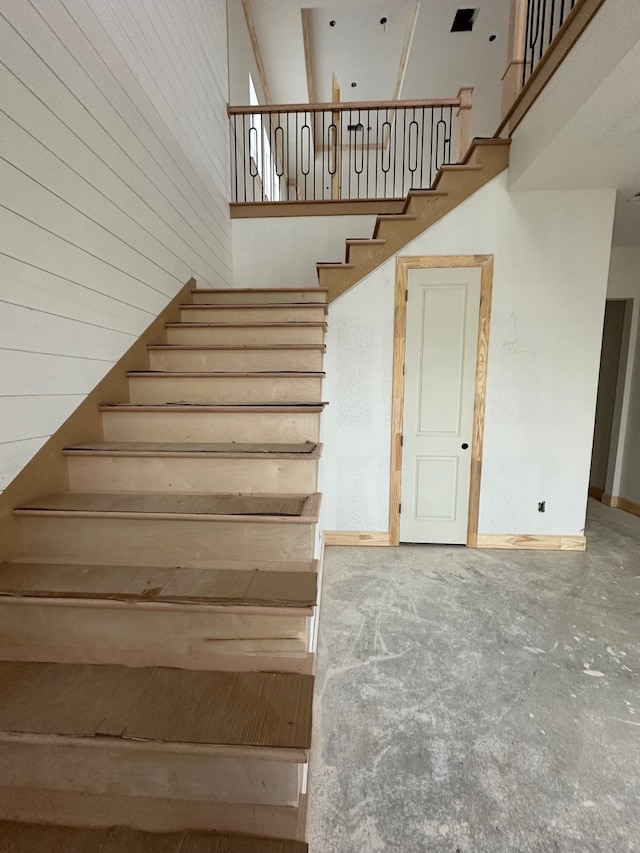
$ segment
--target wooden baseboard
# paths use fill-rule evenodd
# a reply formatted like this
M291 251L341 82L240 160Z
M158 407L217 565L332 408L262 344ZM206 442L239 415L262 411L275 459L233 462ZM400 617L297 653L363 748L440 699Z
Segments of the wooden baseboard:
M601 502L607 506L614 508L618 506L618 502L619 500L618 496L613 496L609 494L603 493L601 498Z
M594 486L589 486L588 492L589 496L599 501L604 502L603 498L604 496L604 491L602 488Z
M547 550L572 551L584 551L586 547L586 540L584 536L562 536L518 534L478 534L476 548L498 549Z
M617 508L636 516L640 517L640 503L635 502L619 496L612 496L606 495L610 502L606 504L613 508ZM602 502L605 503L604 497Z
M337 531L324 531L324 541L326 546L336 545L355 546L373 546L386 547L390 546L390 538L388 532Z

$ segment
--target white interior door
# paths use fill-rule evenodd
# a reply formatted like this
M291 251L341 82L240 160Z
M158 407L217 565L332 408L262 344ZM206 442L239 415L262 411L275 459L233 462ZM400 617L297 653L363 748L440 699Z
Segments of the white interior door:
M480 294L480 267L410 270L408 280L400 533L400 540L407 542L465 544L467 535L475 381Z

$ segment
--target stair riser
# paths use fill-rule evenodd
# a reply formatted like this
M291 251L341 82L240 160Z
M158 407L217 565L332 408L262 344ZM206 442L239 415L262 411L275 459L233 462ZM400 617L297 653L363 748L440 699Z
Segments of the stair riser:
M348 256L348 262L357 266L361 264L368 264L369 268L373 268L381 263L389 256L386 245L372 243L371 245L363 244L353 245L349 247Z
M272 459L268 458L242 459L232 458L136 457L70 456L68 462L71 489L81 491L172 491L192 493L231 493L235 492L294 493L314 493L317 487L317 459Z
M324 353L320 350L268 350L246 351L239 350L215 351L199 350L180 351L150 350L150 366L151 370L176 371L287 371L322 371Z
M210 403L301 403L320 402L322 379L298 377L232 377L227 378L195 377L129 377L130 402L140 404L171 402Z
M190 306L181 308L180 314L182 322L240 323L259 322L271 323L290 322L325 322L325 306L306 305L302 306L269 308L257 306L250 306L237 308L227 307Z
M132 605L124 607L84 605L80 602L67 606L53 600L43 605L27 598L16 604L7 599L0 602L0 656L2 660L33 661L80 664L114 664L136 667L162 666L196 670L257 671L275 668L281 671L307 673L311 671L312 657L309 653L311 618L303 614L283 615L280 611L271 615L189 610L153 609Z
M248 328L238 327L178 327L167 327L167 343L172 344L201 345L222 345L226 344L237 345L284 344L323 344L325 331L322 326L307 327L283 326Z
M72 562L91 562L96 560L115 565L156 565L160 567L178 566L204 568L213 560L258 559L267 561L310 560L314 552L314 525L310 523L291 523L240 521L207 521L112 518L89 518L32 516L21 518L25 548L24 554L28 559L46 561L68 559Z
M262 442L266 443L317 442L319 438L320 413L205 412L201 413L160 411L156 412L125 412L102 412L104 441L206 442Z
M191 298L195 304L257 304L281 302L288 303L309 303L326 302L326 292L319 289L310 291L300 290L271 291L263 292L258 290L252 291L231 290L207 291L194 291Z
M85 795L102 794L129 797L155 797L204 802L253 803L262 805L295 806L299 803L300 783L300 764L250 756L240 758L223 756L201 749L196 745L186 747L184 753L153 742L122 742L115 738L97 740L86 738L47 738L40 742L30 742L26 739L0 742L0 764L3 769L3 786L15 788L81 792ZM1 819L9 816L0 812Z
M70 824L87 827L102 827L125 826L141 830L173 832L191 829L205 831L249 834L276 839L288 839L303 840L306 835L305 828L307 804L307 796L301 796L299 807L258 806L250 804L225 803L145 797L133 798L111 794L86 794L82 792L0 787L0 815L12 815L14 820L37 822L58 825Z

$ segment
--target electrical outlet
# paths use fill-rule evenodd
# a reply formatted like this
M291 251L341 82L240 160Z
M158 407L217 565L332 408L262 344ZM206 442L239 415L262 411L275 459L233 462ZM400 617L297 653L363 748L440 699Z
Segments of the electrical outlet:
M538 512L543 513L546 511L546 501L542 501L538 503Z

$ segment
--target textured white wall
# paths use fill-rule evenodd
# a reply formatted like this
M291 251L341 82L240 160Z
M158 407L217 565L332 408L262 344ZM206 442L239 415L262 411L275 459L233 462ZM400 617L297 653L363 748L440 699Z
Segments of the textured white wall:
M606 485L612 495L620 496L640 504L640 344L638 340L638 334L640 315L640 245L630 247L616 247L612 248L607 297L612 298L622 298L632 300L628 360L623 392L618 451L616 458L612 460L614 467L612 481Z
M183 0L4 0L0 17L0 340L0 489L4 488L193 274L201 284L226 285L231 279L231 232L228 211L227 49L225 0Z
M317 261L342 262L345 257L345 242L346 238L371 237L375 223L375 216L320 216L316 217L279 217L260 219L233 219L232 224L233 246L233 279L235 287L314 287L318 285L316 266Z
M506 171L401 251L403 255L494 254L495 261L479 532L501 534L580 535L584 524L601 339L615 199L615 191L508 193ZM325 397L329 402L323 424L324 455L325 521L327 529L387 531L390 443L391 380L395 259L391 259L330 306L327 346ZM545 499L547 513L538 513L536 504Z

